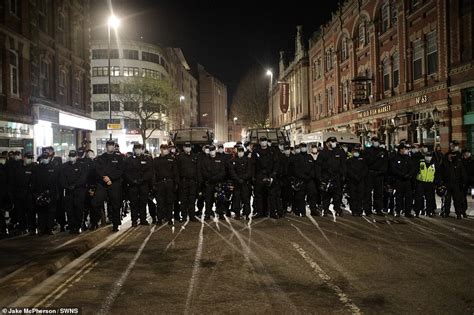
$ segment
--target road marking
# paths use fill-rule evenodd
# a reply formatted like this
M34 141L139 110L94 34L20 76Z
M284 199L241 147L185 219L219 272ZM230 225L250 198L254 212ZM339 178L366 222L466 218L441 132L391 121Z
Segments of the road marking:
M366 216L362 216L363 220L364 219L369 223L374 226L378 229L380 228L374 223L375 220L374 218L374 221L372 221L366 218Z
M150 232L141 245L139 249L132 260L127 267L127 268L117 282L115 282L112 289L110 293L107 297L98 313L99 314L108 314L113 303L120 292L122 287L136 263L138 259L141 255L145 247L152 235L155 231L155 226L153 226L150 231Z
M193 268L189 286L186 301L184 313L189 315L190 311L190 306L193 293L197 281L199 276L200 267L200 263L202 255L203 243L203 233L205 221L204 218L204 210L201 219L201 226L199 234L198 242L198 246L196 250L195 258L193 264Z
M187 220L181 227L179 231L173 239L169 242L164 251L165 254L171 246L172 247L173 247L175 243L175 241L185 228L188 223L189 223L189 219L187 219Z
M323 280L325 284L337 294L339 299L343 304L346 307L350 310L352 314L362 314L362 312L342 290L340 287L333 283L333 282L329 275L309 256L297 243L291 242L292 245L296 250L311 267L318 276Z
M311 214L306 213L306 215L309 219L317 228L323 236L332 247L334 247L333 245L322 229L321 229L319 225L316 221L311 215Z

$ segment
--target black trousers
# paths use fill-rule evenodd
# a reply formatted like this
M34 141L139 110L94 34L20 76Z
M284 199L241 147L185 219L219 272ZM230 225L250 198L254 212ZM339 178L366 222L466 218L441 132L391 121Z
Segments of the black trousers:
M157 205L154 200L157 199L157 196L153 195L154 196L149 196L147 200L148 210L149 214L153 221L157 219Z
M284 177L281 181L281 195L282 209L283 211L287 211L288 207L293 206L293 202L294 192L291 187L291 185L288 179Z
M181 214L184 219L188 216L191 218L195 216L195 207L198 184L195 180L182 178L179 187L179 197L181 204Z
M264 177L260 175L256 177L254 188L254 197L255 207L254 209L256 214L260 216L267 216L269 213L274 215L278 213L278 203L277 201L279 189L279 185L275 179L270 187L263 184L263 179Z
M336 184L332 191L328 192L323 191L321 192L322 202L322 207L324 212L328 213L329 211L329 207L332 200L333 208L336 213L341 211L340 207L342 202L342 187L341 183L336 183Z
M320 192L317 185L316 184L315 180L311 180L307 183L306 188L307 203L309 204L310 209L313 214L318 210L318 207L321 203L321 197Z
M455 212L458 215L463 214L465 193L464 189L462 188L460 184L457 184L453 185L448 185L447 187L447 191L446 195L444 199L443 209L442 210L445 215L449 215L451 206L451 200L453 201Z
M87 190L86 188L77 188L73 190L66 190L66 194L63 199L67 214L68 224L70 230L78 230L82 226L84 215L85 201Z
M131 216L132 222L137 222L138 219L140 219L140 222L145 222L147 217L146 206L148 201L149 189L149 183L140 183L142 184L133 185L129 186L129 196L131 211Z
M29 217L31 220L31 214L33 211L33 200L31 195L15 194L13 197L13 203L14 207L11 214L11 222L20 230L26 230L29 226ZM36 219L35 221L34 228L36 228Z
M434 214L436 209L435 192L435 187L434 183L430 182L425 182L417 181L415 189L415 208L414 208L416 215L418 215L425 210L427 214Z
M174 208L175 196L175 185L173 180L161 180L156 183L157 187L158 211L157 215L158 219L162 219L171 220L172 218Z
M68 223L66 219L66 211L64 198L63 194L59 194L58 200L55 209L56 207L56 214L55 216L57 224L58 224L63 227Z
M235 189L233 194L232 205L232 211L238 216L240 216L240 214L243 207L243 215L247 216L249 215L251 211L250 206L250 191L251 187L249 183L244 182L244 183L235 185Z
M57 204L55 199L51 204L52 205L41 207L37 207L36 209L38 217L38 229L40 233L46 233L53 230L55 217L56 215L56 206Z
M413 195L412 184L411 180L400 180L395 183L394 189L395 187L395 209L396 213L400 214L401 212L405 212L405 214L410 214L413 207Z
M215 203L215 205L216 213L219 215L223 215L225 211L225 206L224 201L218 198L216 198L216 188L219 184L220 183L208 182L205 185L205 216L209 216L213 214L212 208Z
M120 212L122 200L122 181L116 181L110 186L97 185L96 193L93 199L93 215L90 216L94 218L92 224L97 225L101 216L102 211L105 201L107 201L108 207L107 206L108 212L114 226L117 226L121 224L121 216Z
M297 215L301 215L305 216L306 214L306 199L307 187L307 183L304 183L301 187L301 189L297 191L294 191L294 207L293 212Z
M349 203L350 209L353 215L361 215L365 209L367 205L365 204L366 190L366 184L364 180L358 182L350 181L347 182L347 192L349 196Z
M366 189L367 210L370 211L374 210L378 212L383 210L383 197L384 179L384 175L376 175L372 172L369 172L369 175L367 176Z
M205 184L201 184L199 188L198 186L198 193L196 205L199 213L203 213L202 212L204 208L205 198L205 191L206 189ZM200 196L199 194L200 192Z

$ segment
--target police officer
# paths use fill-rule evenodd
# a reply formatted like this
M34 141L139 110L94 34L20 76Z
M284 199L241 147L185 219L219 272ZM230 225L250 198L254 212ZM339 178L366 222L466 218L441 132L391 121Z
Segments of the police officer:
M71 150L68 155L69 161L62 165L60 176L60 187L62 188L60 192L63 193L64 198L63 198L66 209L68 220L69 232L72 234L79 234L83 222L84 212L84 203L86 196L88 175L88 169L86 164L78 162L77 152L75 150Z
M292 187L294 191L294 203L295 207L293 210L296 215L301 216L306 216L306 197L308 190L308 188L313 180L315 168L313 158L307 152L307 143L302 143L299 145L300 149L300 153L295 155L290 162L290 175L293 182Z
M395 209L395 216L399 216L403 211L406 217L413 217L411 213L413 205L412 182L413 175L417 172L413 168L413 164L409 155L409 148L402 142L398 147L398 153L394 155L390 163L390 170L393 176L394 181L395 197L396 202Z
M7 236L7 229L5 217L5 212L8 206L9 201L8 200L9 196L8 195L7 169L6 168L7 156L2 153L0 156L0 238Z
M453 201L457 219L462 219L463 211L464 196L465 192L464 187L466 187L468 180L466 171L461 160L460 153L455 144L451 150L446 154L446 158L443 163L442 172L442 182L446 185L447 191L444 201L442 212L442 217L446 218L449 217L451 205L451 198Z
M436 208L435 195L435 187L438 183L439 172L437 171L435 163L433 156L431 152L427 152L418 162L418 173L416 176L415 199L415 216L418 217L420 213L424 213L431 218L435 213Z
M138 219L140 219L140 225L149 225L147 218L146 207L148 199L150 184L153 180L153 163L152 159L144 154L144 148L142 144L136 143L133 147L133 156L126 159L124 163L124 177L129 187L129 195L131 210L132 227L136 227L138 223Z
M245 219L249 220L251 211L250 207L251 185L251 181L253 177L253 167L252 160L246 157L243 147L237 147L237 156L232 158L229 162L229 168L230 176L234 183L234 188L232 204L232 209L236 216L235 219L240 219L240 213L243 206L243 214Z
M58 197L58 182L59 176L57 168L52 165L52 156L47 152L43 152L39 159L39 165L33 169L31 176L32 195L35 203L35 207L38 217L38 229L40 235L53 235L54 220L56 213L56 209Z
M471 155L471 152L466 149L465 149L461 151L462 155L462 163L466 172L467 176L467 180L466 185L464 189L463 203L462 212L462 216L467 219L467 210L468 206L467 195L470 194L469 188L474 186L474 160Z
M256 217L261 217L269 215L273 218L278 218L278 205L277 201L278 195L277 177L280 170L279 161L277 156L268 146L268 142L266 137L260 137L260 146L254 149L252 153L252 157L255 169L254 197Z
M225 161L218 157L217 156L216 146L211 145L209 148L210 151L209 156L203 159L202 168L202 175L205 187L205 220L209 219L212 214L212 207L215 202L216 204L216 212L220 220L224 218L224 205L223 200L216 199L215 193L218 186L222 185L225 179L226 174L226 170Z
M155 190L157 191L157 195L159 208L158 219L158 223L161 225L162 219L166 219L169 225L173 225L173 213L176 188L179 182L179 177L176 159L171 155L167 144L162 144L160 147L161 154L153 160ZM179 217L179 214L174 217Z
M367 205L365 203L366 186L367 178L369 171L367 164L363 155L362 154L361 146L357 143L353 148L351 153L351 157L347 161L347 175L346 180L347 186L347 190L349 197L349 203L351 211L353 216L361 216Z
M64 199L62 194L58 193L58 196L56 208L56 221L60 226L60 231L63 232L66 230L66 223L67 225L66 217L66 213ZM59 174L61 170L62 164L63 162L61 157L55 155L55 149L51 146L43 147L42 151L48 153L51 158L50 164L55 168L57 173Z
M95 195L93 200L94 220L93 225L97 225L101 210L105 201L107 200L107 210L111 215L113 227L111 231L118 232L118 226L121 225L121 218L120 214L122 186L123 164L123 156L119 153L115 152L115 144L113 140L108 140L106 143L106 152L98 157L95 162L95 167L98 178Z
M292 158L289 145L284 145L282 154L280 154L280 165L279 180L281 184L281 191L282 215L285 211L289 212L292 208L293 202L293 191L291 187L291 182L289 176L290 168L290 162Z
M337 147L338 143L336 137L329 137L326 141L326 147L320 152L316 163L317 167L316 168L317 176L321 182L321 191L322 199L323 217L329 213L329 207L332 199L333 208L337 215L342 216L341 201L342 203L342 185L343 185L346 173L346 153Z
M319 154L321 150L316 144L312 144L311 147L310 155L313 160L314 172L314 177L311 183L310 190L307 197L311 212L311 216L319 216L320 214L319 209L321 205L321 195L319 190L320 184L320 179L316 177L318 175L316 162L318 158Z
M197 203L196 203L198 210L198 211L197 215L200 217L202 213L204 207L205 195L205 185L204 181L201 181L200 186L198 189ZM210 151L209 149L210 145L205 145L203 146L202 147L202 151L198 153L199 164L201 168L205 160L209 155ZM202 174L202 170L200 170L201 176Z
M201 177L200 161L198 156L192 152L192 148L190 143L186 142L183 147L183 153L178 156L177 163L179 178L179 197L181 204L181 214L183 218L189 217L191 221L196 221L195 214L195 206L197 193L198 189L201 185L202 180Z
M94 151L89 149L90 150L84 150L84 154L82 154L81 150L78 150L78 163L82 164L87 173L87 179L86 186L87 190L84 203L84 213L82 226L82 230L84 231L92 227L87 224L88 216L90 218L92 211L92 200L95 193L97 178L95 171L94 163L95 155Z
M380 141L378 137L372 137L371 141L373 145L365 150L365 161L368 167L369 173L367 178L366 193L367 206L365 210L367 216L372 214L372 209L374 209L378 215L382 215L383 203L383 197L384 179L387 172L389 164L388 153L386 150L380 147Z

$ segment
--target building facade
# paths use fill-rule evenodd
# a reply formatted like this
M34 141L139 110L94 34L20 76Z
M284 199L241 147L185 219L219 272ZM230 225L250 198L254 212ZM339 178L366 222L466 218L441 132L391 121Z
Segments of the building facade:
M447 150L449 141L456 140L473 150L474 98L473 39L473 2L463 0L350 0L344 2L332 16L332 20L314 33L310 41L309 58L311 69L309 77L310 85L310 107L311 131L332 131L353 132L360 136L362 143L366 143L373 136L377 135L393 146L403 139L432 146L439 144Z
M228 111L227 88L223 83L206 71L202 65L198 65L199 95L199 126L211 128L214 130L215 139L219 142L224 142L228 141Z
M65 157L69 150L77 148L95 127L94 120L90 118L89 64L89 2L72 0L60 1L41 0L35 1L21 0L3 1L0 5L0 138L0 150L18 150L39 154L43 146L53 146L58 156Z
M301 142L301 136L310 132L309 91L309 79L308 81L309 68L308 53L303 41L302 27L298 25L295 41L295 57L287 66L283 50L280 53L279 72L277 78L271 78L273 82L270 89L270 95L269 110L271 125L275 127L282 128L288 131L290 138L292 144Z

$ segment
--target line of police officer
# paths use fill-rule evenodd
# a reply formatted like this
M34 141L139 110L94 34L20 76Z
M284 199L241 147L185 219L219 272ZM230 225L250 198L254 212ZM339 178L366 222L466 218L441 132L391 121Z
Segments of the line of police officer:
M303 143L293 148L281 143L276 148L263 136L257 145L237 143L232 154L225 154L222 146L203 146L201 151L194 153L190 143L185 143L181 152L176 152L176 148L165 144L160 146L160 155L153 159L140 144L135 144L132 152L125 156L121 154L113 141L106 142L106 152L95 159L93 150L69 151L69 161L61 165L61 160L55 157L52 147L44 149L36 165L31 154L25 154L22 160L19 152L13 152L10 157L0 156L0 209L7 209L7 199L13 203L12 220L13 230L41 234L51 234L56 221L64 231L66 219L70 233L78 233L88 227L94 230L104 218L104 204L107 204L107 215L113 226L113 231L117 231L128 200L130 204L132 226L147 225L147 205L153 223L167 222L173 225L173 219L194 221L204 212L204 220L216 215L220 220L234 212L236 218L250 219L252 191L254 196L253 213L255 217L269 216L277 219L289 211L304 217L308 205L312 215L328 215L331 204L336 215L343 216L342 198L345 192L353 216L389 213L410 217L422 214L433 216L436 208L435 191L443 197L442 216L448 217L452 199L457 218L466 216L467 205L466 190L473 182L473 161L468 151L461 152L456 142L451 143L449 152L443 156L439 147L432 153L423 145L411 146L404 142L400 143L395 152L388 152L378 138L373 137L371 146L364 150L359 144L351 148L339 145L335 137L328 138L323 148L311 146L309 153L307 145ZM0 232L5 233L6 226L3 214L0 219ZM89 215L89 226L84 224Z

